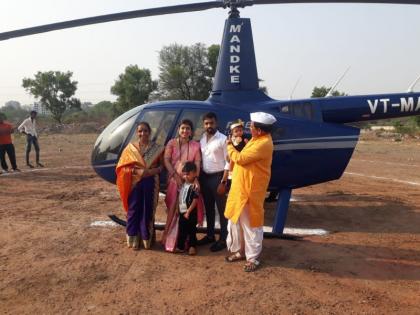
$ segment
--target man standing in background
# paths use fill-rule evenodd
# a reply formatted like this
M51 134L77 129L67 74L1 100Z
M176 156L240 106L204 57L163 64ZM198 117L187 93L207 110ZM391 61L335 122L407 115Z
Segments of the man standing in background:
M1 166L4 172L8 172L8 167L5 156L7 152L13 171L21 171L17 167L16 161L15 150L14 146L12 142L11 134L13 133L13 126L9 123L5 121L6 117L3 113L0 113L0 158Z
M40 151L37 134L36 129L36 120L37 112L34 110L32 110L29 117L23 121L21 125L18 127L18 131L22 133L26 134L27 139L26 148L26 165L31 168L35 167L30 163L29 159L29 155L31 150L32 144L34 145L36 154L36 166L40 167L44 167L44 165L40 163Z

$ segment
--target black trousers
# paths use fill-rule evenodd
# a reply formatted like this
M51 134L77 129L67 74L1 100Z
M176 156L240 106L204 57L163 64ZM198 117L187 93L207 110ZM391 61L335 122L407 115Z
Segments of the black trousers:
M177 247L182 250L186 249L185 248L185 243L187 239L188 236L189 240L189 246L195 247L197 242L196 234L197 232L197 209L194 209L190 214L188 219L184 218L184 214L180 214L179 221L179 230L178 234Z
M27 134L26 153L26 164L29 164L29 156L31 149L33 143L35 149L36 155L36 163L39 163L39 159L40 151L39 144L37 138L37 137Z
M226 241L227 236L227 220L224 215L225 208L226 204L226 196L217 194L217 188L221 181L223 177L223 171L217 173L207 174L203 172L200 173L200 186L204 201L206 211L207 231L207 236L210 238L214 238L215 234L215 205L217 205L218 213L219 213L221 230L220 236L220 240Z
M8 167L5 156L6 154L6 152L8 156L12 167L12 169L16 170L17 168L16 160L15 149L13 144L4 144L0 145L0 156L1 166L4 170L8 170Z

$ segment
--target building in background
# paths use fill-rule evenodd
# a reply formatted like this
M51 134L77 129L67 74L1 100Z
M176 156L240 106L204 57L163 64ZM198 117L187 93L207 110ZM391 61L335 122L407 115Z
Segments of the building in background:
M51 114L51 112L47 109L45 105L41 104L42 103L35 102L32 107L33 110L38 111L36 112L40 115L46 116L50 116Z

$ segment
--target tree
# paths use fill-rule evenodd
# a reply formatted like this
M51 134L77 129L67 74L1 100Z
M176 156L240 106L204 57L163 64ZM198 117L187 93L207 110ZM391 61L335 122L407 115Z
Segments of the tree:
M4 107L8 107L10 108L17 109L15 110L21 109L21 105L20 102L12 100L8 101L4 104Z
M328 93L330 91L331 87L328 88L324 86L320 86L322 87L314 87L311 97L314 98L321 97L325 97ZM346 94L344 92L334 91L332 92L332 96L345 96Z
M175 44L163 47L159 53L159 63L160 67L159 84L159 91L161 98L170 99L204 100L208 98L210 92L212 87L212 76L215 70L215 64L209 65L209 54L205 44L198 43L191 46L186 46ZM212 62L214 62L216 48L212 47Z
M111 88L111 93L118 96L117 101L114 106L114 114L118 115L136 106L143 104L148 101L150 93L157 88L157 82L152 80L150 70L146 69L141 69L136 65L130 65L125 68L125 72L119 75L119 78Z
M111 118L114 116L114 105L112 102L108 101L101 101L88 109L87 112L90 118L95 121L104 121L106 122L112 120Z
M1 111L7 116L8 120L14 123L16 123L20 122L26 118L29 115L29 111L25 109L22 107L16 108L12 106L5 106L1 108Z
M46 107L51 112L53 117L57 122L61 123L63 114L67 108L75 108L80 109L80 100L72 97L77 89L77 81L71 81L72 72L49 71L47 72L37 72L35 79L25 78L23 80L22 86L37 99L39 99L42 105Z
M210 69L210 76L214 78L217 66L218 58L220 51L220 45L212 44L214 45L209 46L208 51L207 49L208 55L208 62Z

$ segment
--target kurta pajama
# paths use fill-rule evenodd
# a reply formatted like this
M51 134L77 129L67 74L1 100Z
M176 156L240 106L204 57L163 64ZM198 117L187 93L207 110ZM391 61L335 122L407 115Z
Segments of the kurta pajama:
M229 193L225 213L225 217L230 220L230 227L238 224L242 229L245 243L255 248L256 254L253 249L249 257L250 261L255 260L261 252L262 240L261 234L264 221L264 201L269 182L271 175L271 168L273 149L273 145L271 135L268 134L257 137L253 137L240 153L231 145L228 146L228 152L230 159L234 164L232 176L232 184ZM240 246L240 237L235 238L232 234L230 247L233 252ZM239 227L234 227L237 232Z
M255 263L258 259L262 250L263 230L263 226L257 227L251 227L249 223L249 219L248 214L249 208L247 204L241 213L241 214L237 223L236 224L229 220L228 223L228 228L227 247L229 251L233 253L240 252L244 250L247 261L253 262Z

